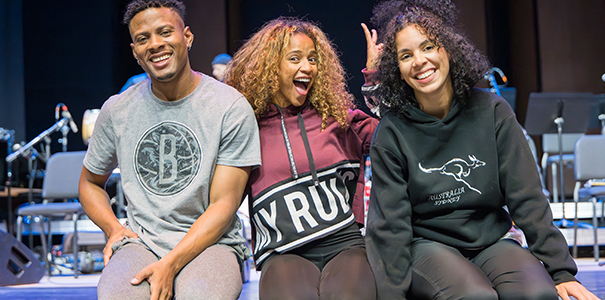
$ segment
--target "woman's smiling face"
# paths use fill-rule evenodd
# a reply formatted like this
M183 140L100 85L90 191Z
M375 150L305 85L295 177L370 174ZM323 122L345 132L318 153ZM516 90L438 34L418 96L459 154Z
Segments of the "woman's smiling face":
M280 63L279 74L279 89L277 93L274 97L273 102L281 107L286 107L290 105L299 106L303 105L318 73L317 62L317 55L313 40L305 34L301 33L295 33L290 40L285 56Z
M445 49L430 41L427 36L420 32L415 25L408 25L396 34L396 39L397 59L398 59L401 78L414 89L417 99L438 95L446 90L451 89L452 85L449 73L450 69L449 60L449 56Z

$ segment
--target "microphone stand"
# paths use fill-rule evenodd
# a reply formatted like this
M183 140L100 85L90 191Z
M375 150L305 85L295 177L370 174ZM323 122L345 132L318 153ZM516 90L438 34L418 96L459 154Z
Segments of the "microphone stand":
M71 129L70 128L67 124L62 127L61 128L60 130L62 134L62 139L61 137L60 141L62 145L62 151L65 152L67 151L67 144L68 142L67 135Z
M559 187L562 206L562 214L563 212L562 218L560 221L560 227L563 228L570 226L573 226L573 222L567 220L565 214L565 199L563 165L562 142L562 126L564 122L563 117L558 117L553 121L557 126L558 139L559 157L559 163L558 161L559 169ZM553 180L557 180L554 177Z
M563 108L563 103L559 102L560 107L559 108L560 114L559 112L560 117L557 117L553 122L557 125L558 141L559 155L558 168L559 182L559 186L554 192L560 191L560 199L562 206L562 220L554 222L555 226L559 226L561 228L574 227L575 222L566 219L565 210L565 205L566 201L565 196L564 179L564 175L562 145L562 127L564 120L561 112ZM582 223L576 221L579 227L586 228L593 228L589 225L586 225ZM557 179L553 177L553 183L555 183ZM578 231L574 231L574 235L576 235ZM576 211L577 213L577 206Z
M13 232L13 226L9 226L9 222L12 222L12 201L11 196L12 174L11 163L9 162L6 167L7 167L7 180L5 184L6 185L8 200L7 228L11 236ZM14 130L6 130L0 127L0 138L7 140L7 148L8 154L10 154L14 140Z
M494 75L490 73L491 74L486 75L491 87L491 92L498 95L498 96L502 96L495 77Z
M38 143L43 139L53 133L59 130L69 122L68 118L64 117L48 129L41 133L33 139L28 143L15 152L6 157L6 162L10 162L14 161L17 157Z
M28 143L6 157L7 166L8 172L7 187L8 193L8 218L11 223L13 219L12 212L12 195L11 197L12 174L11 167L14 160L34 146L46 137L55 132L59 130L69 122L69 118L64 117L48 129L43 132L36 137ZM10 230L10 234L13 235L13 228L11 225ZM30 194L32 194L31 185L30 187Z
M11 162L7 162L7 179L6 183L7 195L8 206L7 223L7 227L9 230L9 234L12 235L14 231L13 226L13 221L12 200L11 192L12 182L12 169L11 171L12 164L12 160ZM8 226L9 222L11 226Z
M51 145L51 141L52 141L50 137L45 137L44 140L43 152L41 156L39 156L45 164L47 162L51 155L51 148L50 150Z
M31 152L27 154L29 155L28 160L28 170L30 174L30 177L28 181L28 202L31 204L29 205L34 204L33 197L33 184L35 179L37 167L37 162L38 152L35 148L31 148Z

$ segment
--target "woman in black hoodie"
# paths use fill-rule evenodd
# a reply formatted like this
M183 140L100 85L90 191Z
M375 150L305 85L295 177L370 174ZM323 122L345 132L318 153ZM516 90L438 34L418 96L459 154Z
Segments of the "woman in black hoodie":
M552 213L542 190L537 169L522 131L510 106L500 97L473 88L489 69L489 61L456 29L453 3L445 1L391 1L377 8L375 18L382 18L388 13L384 8L397 8L385 27L386 32L376 75L379 84L372 94L379 102L382 119L375 133L371 148L373 184L368 215L367 253L376 280L379 299L557 299L557 293L565 300L571 295L579 299L598 299L575 280L577 268L569 253L565 239L552 222ZM513 221L525 234L529 247L525 249L508 236Z

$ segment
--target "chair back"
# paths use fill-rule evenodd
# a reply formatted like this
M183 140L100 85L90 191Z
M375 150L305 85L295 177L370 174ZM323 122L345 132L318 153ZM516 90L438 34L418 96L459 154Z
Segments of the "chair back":
M574 153L575 157L574 171L576 180L580 181L584 180L605 178L605 136L601 135L585 135L578 139L575 145Z
M67 152L59 152L52 155L48 160L46 166L46 171L43 183L42 197L45 199L61 199L78 198L78 190L79 180L83 165L83 160L87 151L71 151Z
M547 133L542 135L542 146L543 152L547 152L551 155L558 155L559 151L558 134L554 133ZM562 153L570 153L574 152L574 146L577 140L585 134L581 133L564 133L561 135L562 149Z

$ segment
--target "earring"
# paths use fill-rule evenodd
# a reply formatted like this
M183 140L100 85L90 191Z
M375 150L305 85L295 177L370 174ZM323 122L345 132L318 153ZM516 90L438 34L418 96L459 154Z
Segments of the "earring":
M191 45L189 45L188 48L188 50L191 50Z
M141 65L140 60L137 59L137 64Z

